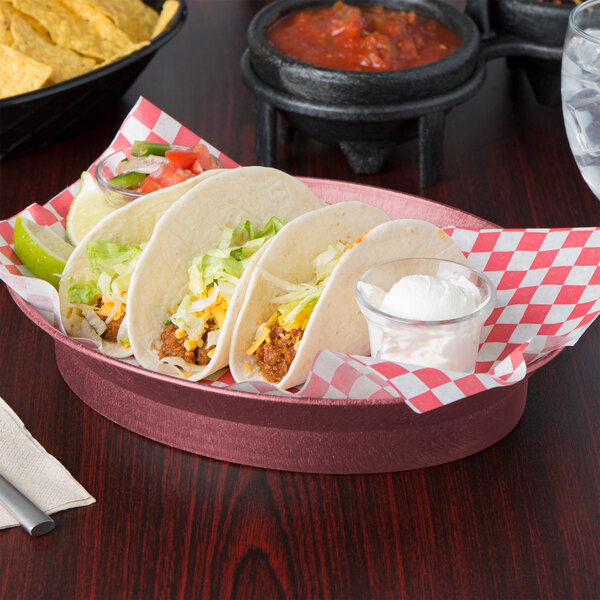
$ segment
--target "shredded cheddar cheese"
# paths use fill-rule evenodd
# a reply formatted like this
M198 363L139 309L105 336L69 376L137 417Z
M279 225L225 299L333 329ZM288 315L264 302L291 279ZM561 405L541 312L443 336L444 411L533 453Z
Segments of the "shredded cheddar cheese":
M355 240L347 249L348 250L352 248L361 242L365 236L370 232L368 231L367 231L364 233Z
M262 329L258 336L254 342L246 351L248 355L252 355L258 348L262 343L268 339L271 327L277 322L278 317L278 313L276 311L269 319L265 324Z
M122 318L125 314L126 306L124 302L119 301L108 295L103 295L101 305L96 311L97 315L105 318L106 323Z
M252 355L268 337L270 332L270 326L265 325L261 331L261 332L257 338L254 342L246 351L247 355Z

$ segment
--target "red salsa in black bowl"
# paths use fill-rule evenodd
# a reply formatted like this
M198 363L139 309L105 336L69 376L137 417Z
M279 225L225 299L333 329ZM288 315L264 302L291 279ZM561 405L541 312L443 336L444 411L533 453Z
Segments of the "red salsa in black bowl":
M460 46L460 40L456 33L436 20L408 11L378 5L374 6L357 6L338 1L331 6L313 8L299 11L277 21L266 32L266 39L275 50L301 62L327 68L356 71L390 71L418 67L438 61L448 56Z
M261 80L280 91L315 102L364 105L397 103L439 95L457 87L470 78L478 62L480 35L473 21L457 8L441 0L353 0L352 4L327 0L275 0L256 14L248 28L248 46L252 69Z

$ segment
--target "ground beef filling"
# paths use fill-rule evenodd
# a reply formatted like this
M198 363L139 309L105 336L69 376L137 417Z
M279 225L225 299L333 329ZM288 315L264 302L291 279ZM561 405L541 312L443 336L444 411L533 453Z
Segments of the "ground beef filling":
M255 353L255 358L262 373L266 380L273 383L278 383L286 375L295 356L296 351L295 347L297 343L302 337L303 331L299 329L294 329L290 332L285 331L281 326L275 326L271 330L268 338L259 347Z
M173 324L168 324L163 330L161 334L161 345L158 356L159 361L166 357L179 357L188 363L200 366L204 366L209 363L211 358L207 353L210 348L206 348L206 337L208 332L217 328L216 324L212 319L207 322L207 328L202 339L203 343L201 348L199 344L194 350L187 350L184 344L188 338L186 334L183 338L179 338L174 334L179 328Z

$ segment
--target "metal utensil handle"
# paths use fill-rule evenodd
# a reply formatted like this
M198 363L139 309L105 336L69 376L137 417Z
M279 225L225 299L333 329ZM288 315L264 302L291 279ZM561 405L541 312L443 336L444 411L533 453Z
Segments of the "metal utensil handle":
M54 529L55 523L52 519L12 484L0 474L0 501L5 507L20 523L25 530L32 536L38 536L49 532Z

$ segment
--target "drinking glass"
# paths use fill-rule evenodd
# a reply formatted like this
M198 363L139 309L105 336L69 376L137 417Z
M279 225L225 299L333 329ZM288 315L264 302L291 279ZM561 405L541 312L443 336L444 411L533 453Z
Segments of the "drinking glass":
M569 143L576 162L586 182L596 196L600 200L600 0L589 0L577 6L570 14L565 40L562 59L561 90L564 122Z

